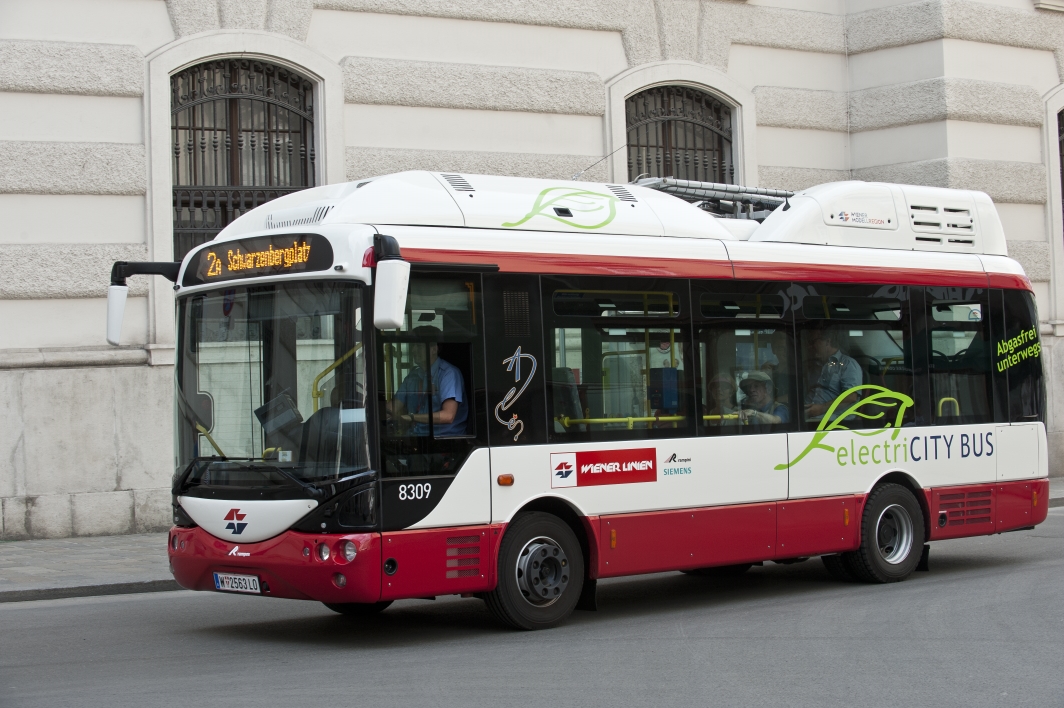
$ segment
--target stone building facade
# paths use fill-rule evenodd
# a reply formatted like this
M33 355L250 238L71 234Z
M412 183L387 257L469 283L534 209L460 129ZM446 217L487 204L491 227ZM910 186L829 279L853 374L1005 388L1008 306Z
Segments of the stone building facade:
M144 532L167 527L172 454L173 294L164 280L133 279L122 348L104 342L106 284L113 260L168 260L225 219L218 190L206 196L202 186L226 180L229 215L276 191L410 169L565 178L623 182L680 154L659 143L645 165L631 150L636 95L676 86L717 110L715 153L698 164L738 184L794 189L849 177L984 190L998 203L1012 255L1025 266L1037 292L1049 381L1051 470L1064 470L1064 298L1060 127L1064 96L1064 3L1059 0L499 0L0 0L0 539ZM261 128L202 123L186 132L176 129L180 103L226 98L236 119L243 100L274 122ZM175 75L212 61L217 72L258 71L247 83L268 85L258 96L215 96L209 83L175 89ZM231 153L234 145L273 154L263 184ZM210 170L206 155L229 149Z

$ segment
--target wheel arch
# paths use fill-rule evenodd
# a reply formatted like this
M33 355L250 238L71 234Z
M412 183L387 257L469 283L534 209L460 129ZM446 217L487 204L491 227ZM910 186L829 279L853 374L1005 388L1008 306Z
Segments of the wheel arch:
M516 515L526 512L538 512L551 514L561 519L573 531L579 542L584 560L585 580L597 578L597 519L593 519L585 514L569 500L556 496L542 496L528 501L514 512L510 519L511 524Z
M915 497L921 509L924 519L924 524L925 539L931 539L931 515L928 495L916 479L907 472L900 470L893 470L878 478L870 487L867 494L871 494L875 489L885 484L897 484L908 489Z

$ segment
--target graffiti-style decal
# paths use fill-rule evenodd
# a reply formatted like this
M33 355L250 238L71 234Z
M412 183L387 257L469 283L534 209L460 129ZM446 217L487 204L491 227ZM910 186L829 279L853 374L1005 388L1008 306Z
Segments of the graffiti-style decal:
M503 223L502 227L513 228L519 226L537 216L546 217L575 228L591 230L601 228L607 225L615 218L618 198L612 194L608 194L568 187L551 187L540 192L531 210L520 220Z
M785 470L799 462L815 449L819 449L834 453L836 448L822 443L829 433L836 430L850 430L843 424L845 420L855 417L870 421L882 419L887 411L881 409L898 408L893 421L887 419L883 427L867 431L855 430L850 432L863 436L875 436L892 429L891 440L896 440L901 430L902 423L906 410L914 405L913 398L877 385L865 384L848 389L837 397L825 413L813 438L807 446L792 462L776 465L775 470ZM865 392L869 394L855 402L837 416L833 413L851 394Z
M513 438L516 443L525 426L516 413L510 418L504 420L499 414L508 410L520 397L524 393L536 371L537 363L533 355L523 353L519 345L513 355L503 360L502 364L506 365L506 370L515 374L515 384L521 383L521 358L527 358L531 363L531 368L519 391L516 385L509 390L495 408L494 414L498 422L506 426L509 431L518 430Z

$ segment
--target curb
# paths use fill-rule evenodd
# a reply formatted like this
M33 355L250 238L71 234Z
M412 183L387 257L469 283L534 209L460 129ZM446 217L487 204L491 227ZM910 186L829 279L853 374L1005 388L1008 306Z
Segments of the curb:
M1048 508L1052 508L1057 507L1064 506L1064 497L1059 497L1055 498L1050 498L1048 502Z
M150 581L84 586L6 591L0 592L0 603L19 602L60 599L83 597L175 591L184 589L173 580Z

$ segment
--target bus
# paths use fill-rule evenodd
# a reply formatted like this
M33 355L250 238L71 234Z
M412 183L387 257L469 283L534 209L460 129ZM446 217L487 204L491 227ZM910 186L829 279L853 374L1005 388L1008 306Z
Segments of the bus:
M731 576L766 562L788 563L818 557L838 579L878 583L899 582L926 565L930 542L1030 528L1046 519L1048 496L1046 404L1038 320L1030 281L1007 253L1003 228L991 199L980 192L850 181L785 192L659 179L610 184L412 171L300 191L249 211L177 263L115 263L109 290L108 340L118 344L127 277L155 273L174 281L176 296L173 519L167 552L174 577L183 588L319 601L342 615L372 615L399 599L458 595L481 598L500 621L525 631L555 626L578 607L593 609L598 579L668 571Z

